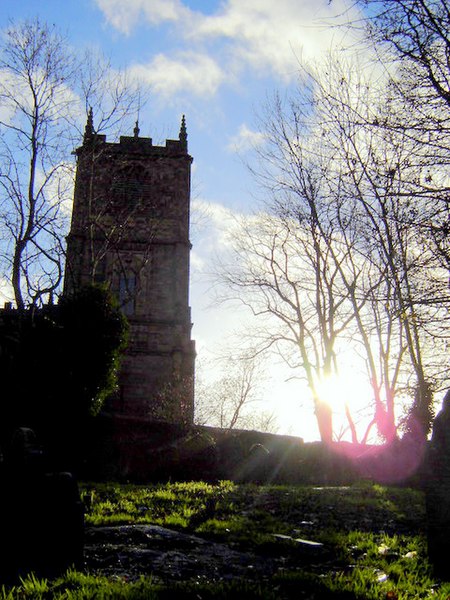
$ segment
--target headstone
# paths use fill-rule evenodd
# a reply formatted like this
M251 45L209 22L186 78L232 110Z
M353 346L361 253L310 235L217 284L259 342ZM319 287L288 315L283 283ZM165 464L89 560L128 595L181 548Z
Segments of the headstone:
M71 566L82 567L83 554L84 512L75 478L69 473L51 472L46 467L43 450L38 445L34 432L27 428L19 428L13 435L8 449L5 453L1 485L0 512L3 520L0 544L0 580L10 581L33 571L39 576L52 576L60 574Z
M429 557L434 569L435 575L441 579L450 580L450 389L444 399L442 409L434 421L432 437L426 459L426 503L428 526L428 549Z
M266 447L259 443L255 443L250 448L247 455L241 467L239 479L243 481L249 481L260 484L267 483L270 478L271 469L270 452Z

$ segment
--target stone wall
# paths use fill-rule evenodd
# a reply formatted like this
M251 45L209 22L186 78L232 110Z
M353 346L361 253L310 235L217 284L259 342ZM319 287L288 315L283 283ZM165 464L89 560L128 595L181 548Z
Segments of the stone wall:
M123 481L146 482L200 479L210 481L228 479L240 482L248 481L282 483L345 484L355 480L357 472L351 460L343 454L336 453L333 449L324 447L321 443L305 444L301 438L243 430L227 431L209 427L184 427L180 425L134 418L103 415L93 421L91 431L86 436L87 443L85 466L79 476L85 480L112 479Z
M139 482L150 482L174 480L198 480L215 481L227 479L239 482L270 482L279 484L347 485L364 479L385 484L420 485L422 477L422 455L412 456L409 446L398 441L394 444L382 446L356 445L345 443L324 444L320 442L306 443L298 437L243 430L228 431L210 427L186 426L129 417L111 417L104 415L93 421L91 432L86 435L87 440L85 470L79 474L80 478L95 480L100 479Z

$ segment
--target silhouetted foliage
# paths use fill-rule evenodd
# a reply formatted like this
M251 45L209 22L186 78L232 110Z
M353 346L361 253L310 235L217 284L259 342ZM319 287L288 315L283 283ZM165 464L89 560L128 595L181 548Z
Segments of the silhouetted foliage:
M114 390L120 351L125 347L127 327L126 319L105 289L93 286L84 288L77 293L61 299L57 305L47 305L40 309L2 311L0 318L0 375L2 382L2 398L0 404L0 418L4 432L19 426L33 427L39 432L58 430L62 436L65 430L72 430L85 419L99 411L105 398Z
M60 301L60 324L65 332L64 339L66 358L64 359L67 381L70 386L70 393L74 398L78 398L79 408L84 414L97 414L107 396L113 392L116 386L116 377L120 351L124 349L126 344L128 327L126 320L110 293L100 286L87 286L77 293Z

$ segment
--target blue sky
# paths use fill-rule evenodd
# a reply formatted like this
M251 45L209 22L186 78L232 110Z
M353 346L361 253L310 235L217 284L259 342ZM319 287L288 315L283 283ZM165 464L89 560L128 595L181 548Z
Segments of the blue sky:
M194 158L192 196L194 208L191 301L194 325L193 335L201 358L205 357L238 326L234 313L219 307L211 307L211 282L207 274L211 271L211 260L225 242L222 228L231 214L256 210L255 187L243 162L251 143L260 141L255 126L256 116L266 98L278 90L283 92L296 84L299 59L314 60L330 47L339 48L346 43L343 31L334 26L343 20L355 18L353 13L347 14L344 0L138 0L0 0L0 28L4 27L10 19L19 20L37 17L63 29L74 48L97 47L111 58L113 67L127 69L145 81L151 93L140 115L141 135L153 137L158 142L177 135L182 114L186 115L189 138L189 150ZM289 417L280 429L313 438L318 436L313 422L293 428L288 424L303 421L286 410ZM271 400L276 403L290 394L277 383L271 393ZM196 223L195 213L198 207L207 207L208 218Z

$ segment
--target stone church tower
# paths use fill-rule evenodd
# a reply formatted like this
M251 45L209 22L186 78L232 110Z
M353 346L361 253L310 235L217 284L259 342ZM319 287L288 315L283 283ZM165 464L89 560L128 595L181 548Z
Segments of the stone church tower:
M154 146L151 138L140 137L137 123L132 137L121 137L119 143L108 143L105 136L94 133L92 111L86 125L83 144L77 151L77 168L71 229L68 238L64 292L68 293L86 283L105 282L116 296L130 324L130 341L122 363L119 381L120 392L106 404L105 410L112 413L175 422L193 422L194 343L191 339L191 320L188 295L189 289L189 262L191 245L189 239L190 201L190 173L192 158L188 153L185 119L183 115L178 140L166 140L165 146Z

